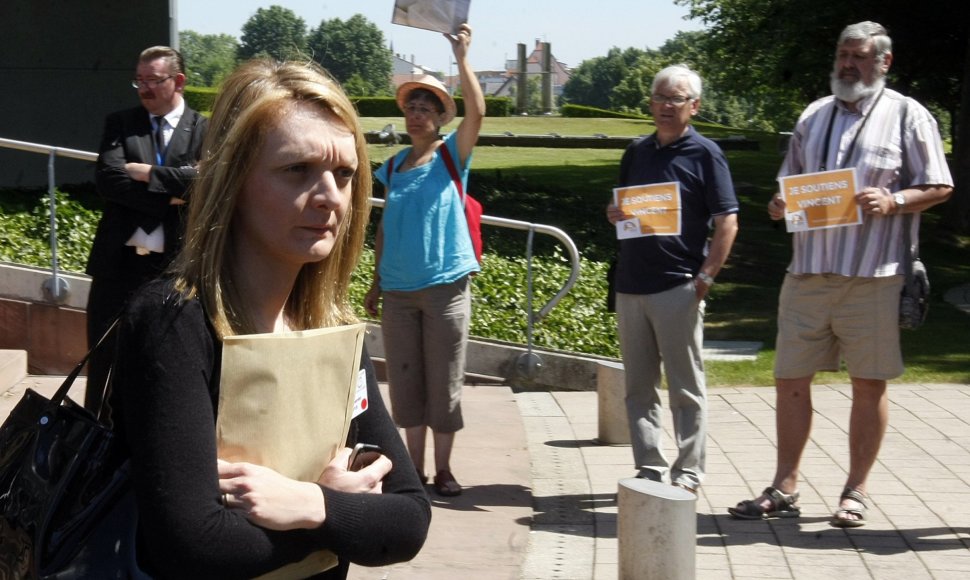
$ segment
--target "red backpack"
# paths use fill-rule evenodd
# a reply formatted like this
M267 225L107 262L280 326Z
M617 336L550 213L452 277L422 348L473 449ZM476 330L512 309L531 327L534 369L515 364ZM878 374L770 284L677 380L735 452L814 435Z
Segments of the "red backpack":
M454 184L462 200L465 215L476 260L481 264L483 245L481 231L481 219L483 212L483 205L469 194L465 193L460 176L453 159L446 145L442 145L438 149ZM388 186L394 170L394 155L388 160Z

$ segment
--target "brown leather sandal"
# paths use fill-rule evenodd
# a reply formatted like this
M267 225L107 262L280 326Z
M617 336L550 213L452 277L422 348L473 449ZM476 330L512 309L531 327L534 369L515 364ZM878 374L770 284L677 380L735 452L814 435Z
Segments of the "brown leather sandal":
M767 487L761 494L770 501L768 508L764 508L759 501L760 497L752 500L746 500L739 502L735 508L728 508L728 512L735 518L747 520L757 520L775 518L792 518L801 516L801 512L797 502L799 495L797 491L787 495L774 487Z

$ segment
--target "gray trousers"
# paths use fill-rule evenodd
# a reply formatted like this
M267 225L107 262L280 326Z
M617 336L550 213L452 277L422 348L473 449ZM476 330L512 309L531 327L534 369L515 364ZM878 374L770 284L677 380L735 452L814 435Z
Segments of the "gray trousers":
M385 350L392 415L397 425L403 428L427 426L437 433L453 433L463 428L461 401L471 314L470 282L467 276L453 283L434 286L416 291L384 291L382 314L382 332Z
M706 457L706 388L702 357L704 304L696 299L693 281L660 293L644 295L617 293L616 306L619 340L625 369L626 403L635 465L641 476L660 481L669 477L669 481L697 488L703 480ZM673 464L669 463L662 449L661 363L666 376L678 456Z

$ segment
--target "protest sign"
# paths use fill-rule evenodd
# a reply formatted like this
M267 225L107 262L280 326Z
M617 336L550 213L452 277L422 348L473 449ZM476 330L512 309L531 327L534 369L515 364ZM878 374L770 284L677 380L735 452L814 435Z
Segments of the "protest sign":
M678 182L663 183L617 188L613 189L615 205L626 213L635 216L629 219L616 222L617 239L624 239L655 235L664 235L675 236L681 234L681 204L680 187Z
M460 25L468 21L468 16L470 0L395 0L391 23L446 33L457 34Z
M857 191L857 180L854 168L843 169L795 175L779 178L780 192L786 204L785 215L787 232L795 232L860 224L862 220L861 210L853 197Z

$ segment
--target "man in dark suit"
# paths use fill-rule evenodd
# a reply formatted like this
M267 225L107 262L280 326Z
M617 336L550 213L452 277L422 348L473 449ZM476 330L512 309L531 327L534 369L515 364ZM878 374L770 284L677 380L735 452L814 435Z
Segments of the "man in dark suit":
M114 113L107 117L97 162L96 185L105 205L85 271L93 277L87 307L87 329L89 345L93 346L104 333L132 293L141 285L161 273L181 246L183 216L189 185L197 173L196 166L200 158L207 120L186 105L183 96L186 79L181 55L171 47L157 46L144 50L139 57L132 86L138 91L141 106ZM100 406L100 396L114 352L114 342L109 340L90 361L85 406L92 410Z

